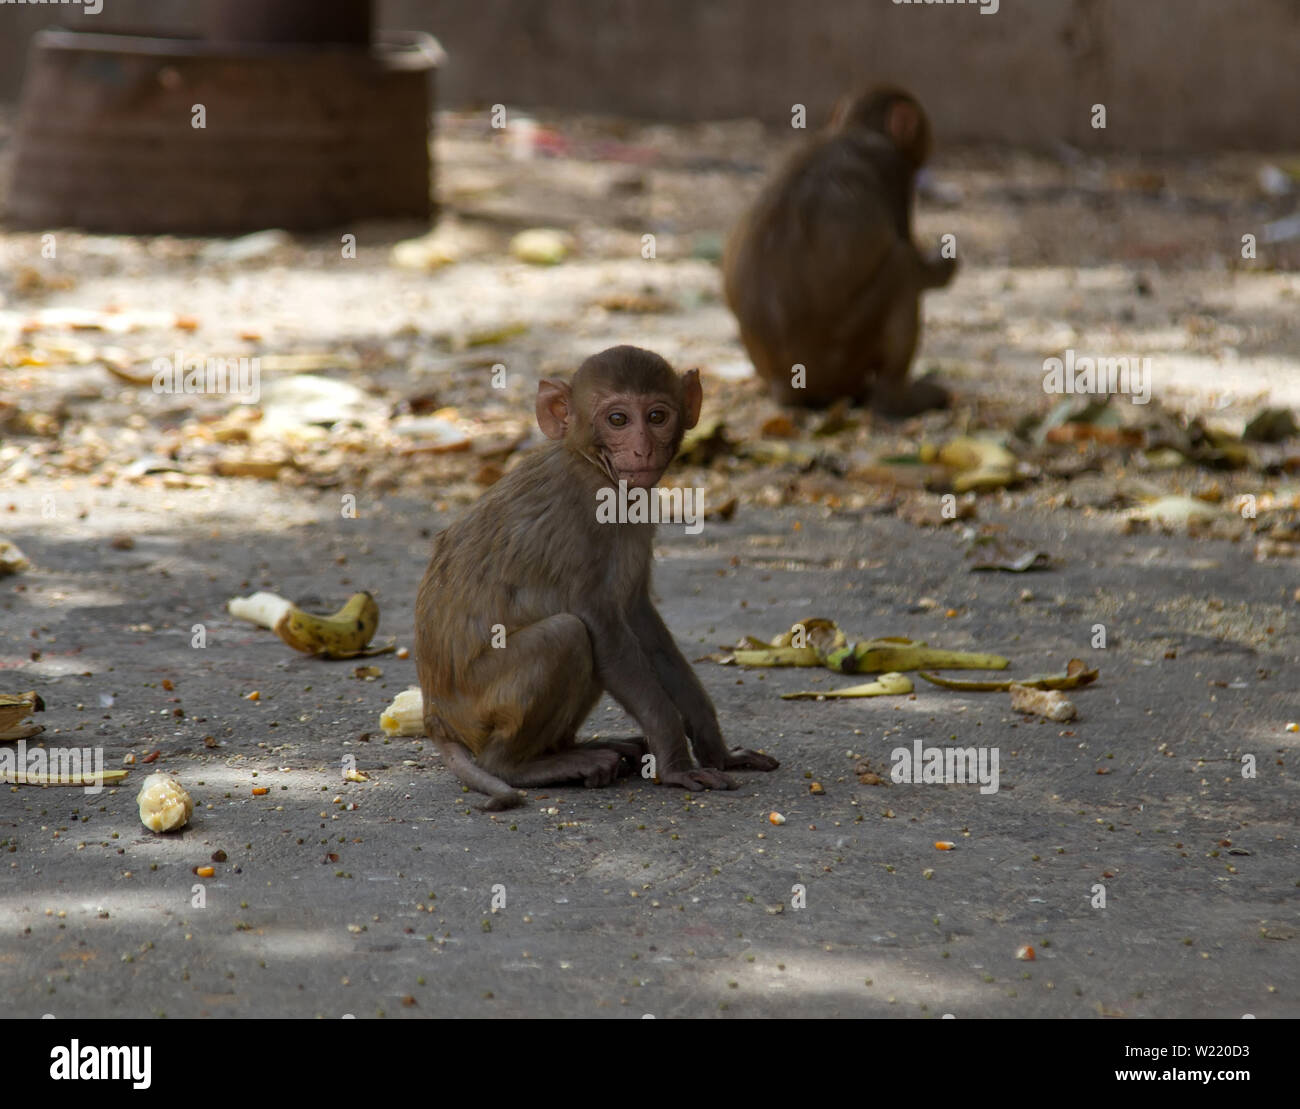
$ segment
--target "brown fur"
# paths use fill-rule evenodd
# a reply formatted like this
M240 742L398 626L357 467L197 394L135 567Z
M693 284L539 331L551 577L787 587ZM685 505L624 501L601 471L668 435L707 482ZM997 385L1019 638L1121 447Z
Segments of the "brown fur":
M947 393L931 383L905 381L920 334L919 298L923 290L947 284L955 271L955 260L922 256L911 237L911 211L915 173L929 156L930 124L916 100L898 88L880 88L842 102L832 126L796 154L765 188L731 235L724 261L726 298L740 325L741 339L756 369L780 404L822 406L842 397L869 403L886 415L905 415L947 403ZM805 366L806 387L791 386L794 365Z
M495 484L465 516L438 536L416 602L416 660L425 706L426 729L464 784L491 795L487 809L509 808L523 800L512 788L580 779L590 785L607 785L647 745L661 781L687 788L736 788L720 770L731 768L774 769L776 760L751 752L726 750L710 700L654 610L649 594L654 525L598 522L596 492L611 485L622 463L633 456L659 477L700 412L698 375L678 376L657 354L620 346L584 361L571 386L543 381L538 394L538 418L547 434L560 435ZM610 691L643 726L645 743L576 744L576 733L604 690ZM624 427L591 418L613 409L627 417ZM504 626L506 647L492 647L494 624ZM687 743L688 734L704 769L695 769Z

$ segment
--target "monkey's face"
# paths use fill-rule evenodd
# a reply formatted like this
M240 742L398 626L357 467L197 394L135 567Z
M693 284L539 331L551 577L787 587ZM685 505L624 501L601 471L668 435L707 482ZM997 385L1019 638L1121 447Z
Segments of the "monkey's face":
M681 425L679 400L666 394L613 394L596 398L592 415L593 440L612 478L626 481L632 488L651 488L673 460L684 429Z

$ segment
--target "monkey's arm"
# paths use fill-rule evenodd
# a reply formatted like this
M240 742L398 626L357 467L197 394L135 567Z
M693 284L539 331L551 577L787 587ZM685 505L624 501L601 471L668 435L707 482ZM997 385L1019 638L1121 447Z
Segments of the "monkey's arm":
M929 254L921 254L918 248L918 255L921 275L921 288L926 289L945 287L952 279L958 267L957 259L944 257L936 251Z
M658 680L679 711L696 756L703 766L724 770L735 769L774 770L780 764L769 756L741 748L730 750L726 747L712 702L691 666L677 647L669 631L647 596L645 600L637 605L630 616L633 632L649 659Z
M581 616L591 637L597 678L603 687L636 719L645 733L646 742L655 761L655 772L661 782L689 789L736 789L735 783L715 768L694 766L686 740L683 717L660 680L658 670L651 657L643 648L638 635L630 623L614 618L601 619L598 614L587 614Z

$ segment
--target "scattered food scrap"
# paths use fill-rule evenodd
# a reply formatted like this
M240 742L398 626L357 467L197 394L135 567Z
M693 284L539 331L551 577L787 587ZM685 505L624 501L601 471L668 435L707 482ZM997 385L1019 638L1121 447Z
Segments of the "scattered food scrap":
M41 733L44 729L43 725L22 722L31 714L45 710L45 705L42 699L35 691L19 694L0 694L0 741L15 741L30 738Z
M176 779L165 773L159 772L150 775L145 779L137 796L140 819L146 827L155 832L167 832L177 830L189 822L193 812L193 799Z
M0 577L21 572L30 568L30 562L20 549L11 541L4 539L0 539Z
M424 736L423 709L422 694L418 688L412 688L399 693L380 717L380 726L386 735L411 737Z
M520 232L511 240L510 251L518 260L537 265L555 265L563 261L574 250L575 242L573 236L563 231L545 228L536 228Z
M1042 690L1020 684L1013 684L1010 688L1011 706L1016 711L1024 713L1038 715L1057 722L1066 722L1077 717L1077 707L1059 690Z

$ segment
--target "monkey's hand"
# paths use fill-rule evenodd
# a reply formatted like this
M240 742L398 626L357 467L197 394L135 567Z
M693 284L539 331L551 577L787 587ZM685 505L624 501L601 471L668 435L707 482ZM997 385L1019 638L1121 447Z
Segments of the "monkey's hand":
M659 774L660 784L680 787L692 791L697 791L705 789L733 790L738 788L735 782L720 771L706 768L693 768L695 769L664 771Z
M954 257L944 257L936 251L922 258L923 276L923 288L938 288L946 286L952 279L958 268L958 260Z
M777 759L762 753L740 748L727 750L722 769L731 770L742 770L771 771L777 769L780 765Z
M749 770L770 771L779 768L779 762L768 755L742 748L727 749L719 733L715 742L703 745L696 741L696 753L702 765L710 768L724 770Z

